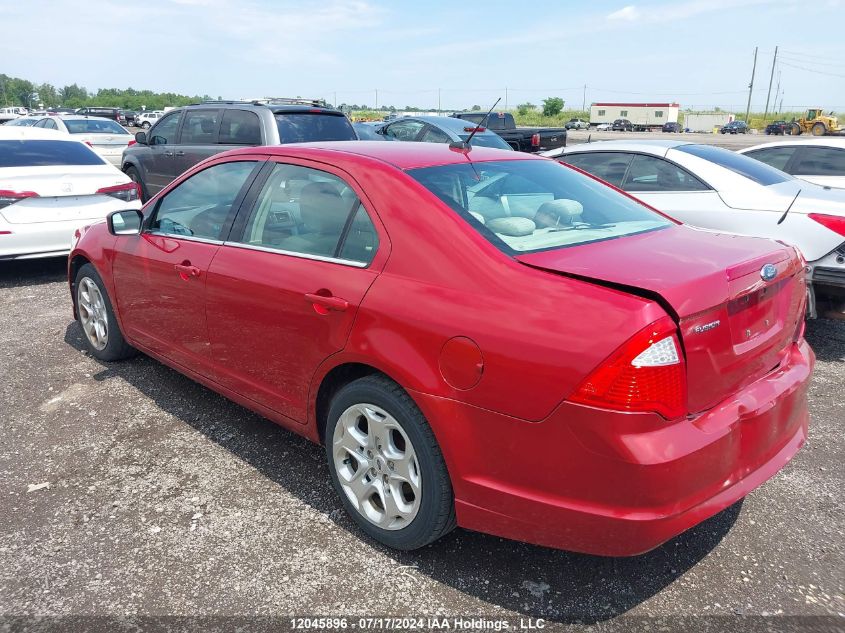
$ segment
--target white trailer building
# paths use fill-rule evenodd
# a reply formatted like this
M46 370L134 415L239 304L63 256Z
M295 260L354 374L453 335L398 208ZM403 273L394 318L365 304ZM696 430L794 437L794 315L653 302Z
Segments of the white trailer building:
M688 113L684 116L683 127L691 132L713 132L714 128L721 127L734 120L735 116L733 114L722 112L701 112L697 113Z
M594 126L603 123L612 123L617 119L629 119L636 129L658 129L668 122L677 123L680 108L679 103L592 103L590 110L590 124Z

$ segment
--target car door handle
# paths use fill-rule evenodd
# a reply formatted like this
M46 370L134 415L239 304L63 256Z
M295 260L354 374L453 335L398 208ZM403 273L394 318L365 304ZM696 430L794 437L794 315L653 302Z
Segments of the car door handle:
M170 157L174 156L173 152L168 150L164 152L164 156Z
M174 155L178 157L184 156L184 152L180 150L181 151L176 151Z
M201 272L200 269L195 266L188 264L175 264L174 268L181 278L186 281L191 278L195 278L199 276Z
M305 293L305 299L314 306L315 310L322 314L326 314L328 310L340 311L344 311L348 309L349 305L348 301L338 297L332 296L327 296L311 293ZM318 309L321 308L326 311Z

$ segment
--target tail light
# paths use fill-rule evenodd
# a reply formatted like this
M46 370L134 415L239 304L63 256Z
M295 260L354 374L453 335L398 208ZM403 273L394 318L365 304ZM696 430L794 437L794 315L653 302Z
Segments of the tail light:
M23 199L33 197L38 197L37 193L30 191L24 191L22 192L6 190L0 190L0 209L8 206Z
M128 202L138 200L140 199L140 189L138 184L134 182L127 183L98 189L96 193L103 194Z
M532 147L539 147L540 145L540 133L536 133L532 135L531 139L531 143Z
M466 127L464 128L464 132L470 132L468 133L474 132L478 133L487 131L486 130L486 128L479 126L477 127Z
M845 236L845 218L841 217L814 213L809 213L808 217L840 235Z
M664 317L636 334L588 376L568 400L592 406L632 412L655 412L670 420L683 416L686 412L686 378L685 363L681 352L675 323L668 317Z
M127 147L130 147L138 143L137 142L137 141L133 139L128 142Z

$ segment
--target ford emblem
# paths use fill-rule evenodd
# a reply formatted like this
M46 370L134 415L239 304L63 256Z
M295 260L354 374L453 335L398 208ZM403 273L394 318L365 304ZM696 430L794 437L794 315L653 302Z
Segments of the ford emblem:
M777 269L775 265L769 263L764 265L761 270L760 273L761 278L765 281L770 281L774 279L777 275Z

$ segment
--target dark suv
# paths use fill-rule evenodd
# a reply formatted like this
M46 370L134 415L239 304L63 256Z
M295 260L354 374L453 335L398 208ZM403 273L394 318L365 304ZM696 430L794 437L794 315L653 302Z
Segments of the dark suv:
M725 134L737 134L739 133L744 134L748 133L749 126L744 121L736 120L730 122L725 125L720 129L720 133Z
M135 133L136 142L124 151L122 159L122 170L141 187L143 201L156 194L183 172L212 155L237 147L320 141L356 140L357 136L350 122L342 112L310 101L298 100L285 100L279 103L239 102L207 102L175 109L164 114L149 131Z
M75 114L82 115L102 117L111 119L122 125L126 124L126 120L121 109L112 107L84 107L77 110Z
M612 131L633 131L634 127L631 121L625 118L620 118L613 121L611 128Z

